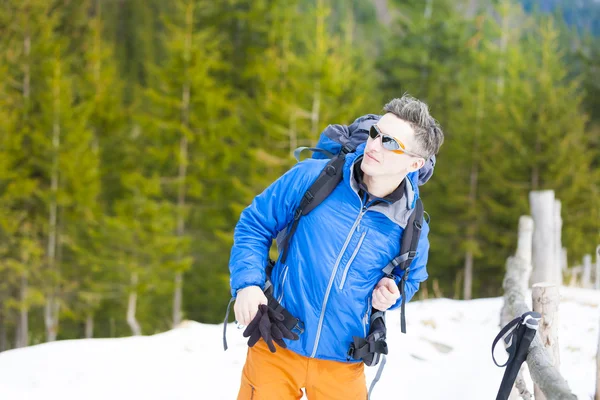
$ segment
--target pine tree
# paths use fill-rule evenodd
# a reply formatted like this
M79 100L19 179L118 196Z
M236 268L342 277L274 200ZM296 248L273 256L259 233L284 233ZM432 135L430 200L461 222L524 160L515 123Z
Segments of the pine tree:
M102 8L102 25L105 32L103 36L111 43L118 66L119 75L123 78L122 94L126 104L135 104L143 98L140 89L158 83L155 76L148 70L148 66L159 62L164 56L164 51L160 37L162 29L160 18L165 15L169 15L171 7L170 2L155 0L137 1L133 0L121 1L113 1L93 0L93 9L99 6Z
M164 268L174 275L173 284L172 321L174 326L181 322L183 307L183 287L184 273L191 268L193 260L191 250L187 245L191 239L189 231L196 231L196 244L206 239L219 225L222 218L208 210L221 202L223 191L229 184L226 173L232 162L232 145L239 140L231 106L229 102L229 88L217 78L224 67L219 50L221 39L216 30L197 23L205 14L210 13L213 5L208 1L184 0L174 3L173 19L164 21L166 28L164 41L167 57L163 65L151 68L161 83L146 90L149 106L140 117L142 128L148 134L149 156L154 160L152 172L161 176L164 199L171 202L175 210L174 221L176 228L171 234L180 242L177 253ZM206 271L215 270L200 259L201 269L194 272L209 282L216 280ZM196 217L189 212L195 208L202 210Z
M26 202L15 207L26 215L26 222L22 225L28 251L24 251L22 257L27 257L27 275L20 278L22 301L39 289L44 295L44 320L48 340L55 340L58 334L58 323L62 310L69 312L68 299L77 284L73 271L67 244L78 241L75 227L84 222L93 211L97 190L97 159L91 150L91 135L86 126L89 108L79 95L78 66L73 60L78 60L73 52L79 49L59 32L67 27L59 24L62 10L44 2L30 1L8 4L18 17L8 27L10 34L8 65L9 79L21 83L11 94L14 100L12 131L17 135L13 143L21 146L18 164L24 184L31 183ZM27 344L27 306L21 308L19 342ZM29 277L37 278L37 287L31 284ZM39 256L38 248L45 249ZM36 262L36 257L44 262Z
M42 174L36 158L32 156L38 143L38 125L41 120L37 111L44 80L48 75L44 69L41 60L45 60L53 51L52 45L42 39L50 37L57 18L50 14L50 6L36 0L26 2L7 2L5 12L16 17L7 19L3 31L3 44L6 51L3 64L6 81L11 83L6 90L7 135L3 141L3 148L11 155L6 158L9 173L3 193L4 208L9 213L5 230L5 243L10 244L3 258L4 267L13 273L12 286L8 294L13 297L12 305L19 313L13 344L18 347L29 344L29 314L30 308L43 303L38 295L41 291L44 239L45 232L43 218L47 212L40 198Z
M593 192L597 186L597 176L589 169L596 156L590 145L590 137L585 133L586 118L582 111L582 97L577 80L571 81L566 80L567 69L563 61L563 54L557 43L557 32L549 19L538 28L532 28L507 51L505 90L500 100L502 107L499 111L503 125L498 127L503 130L501 140L494 141L490 157L486 158L484 169L494 175L495 180L486 197L486 206L491 211L489 215L490 226L506 226L506 219L511 217L510 226L514 226L517 217L516 212L523 214L528 212L527 193L532 190L552 189L562 203L564 241L571 257L578 259L593 246L588 239L598 231L597 199ZM506 248L511 236L502 228L487 233L488 238L496 237L494 242Z
M114 290L115 271L102 269L103 262L98 256L96 240L100 237L104 218L112 214L115 199L121 195L120 175L125 169L125 153L129 144L125 132L127 124L126 113L121 96L121 83L117 77L117 70L113 55L102 36L103 29L101 3L96 3L93 15L86 22L86 28L82 33L82 51L76 55L85 60L76 76L79 78L77 84L78 94L83 104L86 127L89 131L89 150L93 155L93 160L75 181L82 186L82 192L86 193L86 198L78 200L74 216L72 238L66 244L69 260L73 273L70 279L73 283L73 289L69 295L70 320L77 325L85 322L85 335L90 338L93 334L94 318L106 297ZM81 332L74 331L71 335L80 336ZM83 8L88 9L84 3Z
M27 221L27 210L22 208L35 189L35 182L27 176L27 169L22 168L24 155L20 150L24 132L16 130L18 114L16 110L22 94L11 90L5 84L13 79L7 72L8 60L0 58L1 93L0 108L0 241L0 272L2 278L0 282L0 351L15 347L27 346L29 342L29 310L34 306L43 304L40 294L35 285L39 280L36 274L39 270L43 250L35 237L32 224ZM10 340L9 330L15 329L14 338Z

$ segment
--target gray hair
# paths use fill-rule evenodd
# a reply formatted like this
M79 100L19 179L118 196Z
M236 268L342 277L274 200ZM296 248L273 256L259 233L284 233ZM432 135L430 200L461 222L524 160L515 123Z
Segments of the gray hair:
M427 156L427 159L437 154L444 140L444 135L440 126L437 122L429 113L428 105L406 94L399 98L394 98L385 105L383 109L386 113L390 113L409 123L414 131L418 147L417 153Z

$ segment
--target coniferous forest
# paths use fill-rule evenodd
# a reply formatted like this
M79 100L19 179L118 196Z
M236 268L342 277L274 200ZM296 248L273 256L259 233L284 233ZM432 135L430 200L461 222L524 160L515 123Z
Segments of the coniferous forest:
M57 339L122 336L166 331L186 318L208 323L221 323L230 296L228 263L233 229L241 211L269 184L294 164L293 149L316 144L320 132L330 123L350 124L357 116L380 112L386 101L406 93L425 101L446 134L433 179L420 190L431 221L429 279L420 290L455 298L500 296L506 258L515 251L518 217L529 213L528 193L551 188L562 202L563 240L571 266L600 243L600 3L589 0L572 5L568 1L448 0L0 0L0 351ZM472 271L472 287L464 289L465 270Z

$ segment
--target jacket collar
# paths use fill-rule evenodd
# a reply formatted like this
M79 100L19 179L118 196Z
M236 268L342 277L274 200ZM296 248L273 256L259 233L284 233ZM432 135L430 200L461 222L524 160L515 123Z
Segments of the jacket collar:
M367 186L364 182L364 173L361 167L362 162L364 159L364 155L357 158L353 164L353 175L358 184L360 189L359 193L362 199L362 193L367 193L371 199L375 200L379 202L386 202L393 203L401 199L404 195L404 186L406 183L404 179L397 188L393 192L382 198L376 196L370 193Z

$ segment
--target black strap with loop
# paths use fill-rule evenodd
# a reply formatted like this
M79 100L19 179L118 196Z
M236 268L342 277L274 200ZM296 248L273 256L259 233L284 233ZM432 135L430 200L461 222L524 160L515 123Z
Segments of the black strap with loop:
M405 309L406 298L405 300L405 287L410 271L410 266L415 257L422 228L422 224L424 213L424 207L419 197L416 202L415 208L408 221L404 232L402 238L400 256L392 259L388 265L382 270L385 275L393 279L395 277L393 274L394 270L399 267L403 272L400 283L398 284L401 297L401 329L402 333L406 333Z
M529 347L534 338L538 328L541 315L536 312L526 312L521 316L514 319L507 324L498 334L492 344L492 357L495 364L499 367L507 366L497 395L496 400L505 400L509 397L516 378L522 364L527 358ZM496 360L494 354L494 349L499 340L503 338L507 346L508 358L504 364L500 365Z
M352 358L357 360L361 360L368 366L374 366L379 364L378 370L370 386L368 393L369 400L376 384L379 380L386 362L386 356L388 353L388 349L386 341L387 329L385 325L385 313L374 309L370 319L371 320L369 334L366 338L353 337L353 342L350 347L348 353L348 359Z

